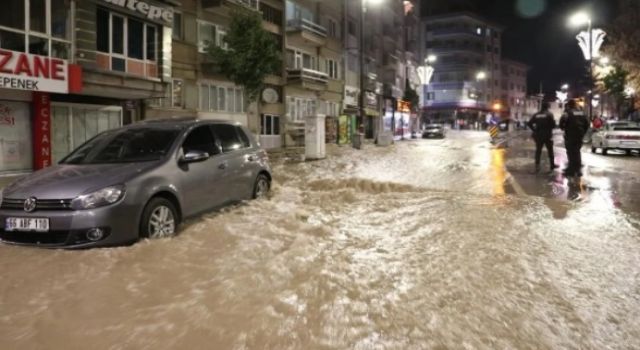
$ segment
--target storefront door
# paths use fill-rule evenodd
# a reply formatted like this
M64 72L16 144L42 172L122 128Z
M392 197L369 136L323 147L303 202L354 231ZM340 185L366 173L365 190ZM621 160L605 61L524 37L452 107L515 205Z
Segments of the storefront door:
M32 134L31 111L29 103L24 102L4 101L0 100L0 174L28 171L32 169L33 165Z
M72 104L60 104L54 103L52 106L52 159L54 164L58 162L74 149L99 133L122 126L122 116L123 112L121 107L115 106L82 105Z

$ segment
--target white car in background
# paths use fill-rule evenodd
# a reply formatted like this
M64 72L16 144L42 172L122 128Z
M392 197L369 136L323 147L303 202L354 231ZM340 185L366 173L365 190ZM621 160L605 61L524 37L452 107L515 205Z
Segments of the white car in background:
M634 150L640 150L640 124L633 122L615 121L607 123L601 130L594 133L592 137L592 152L595 153L599 147L603 155L607 154L609 150L624 150L628 155Z

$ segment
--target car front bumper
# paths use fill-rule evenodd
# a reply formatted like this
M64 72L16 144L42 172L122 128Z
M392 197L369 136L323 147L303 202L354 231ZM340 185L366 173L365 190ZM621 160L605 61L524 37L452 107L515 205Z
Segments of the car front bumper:
M112 246L134 243L138 239L140 208L120 202L113 205L89 210L37 210L30 213L20 210L0 209L0 241L7 244L34 246L48 248L82 248ZM48 232L22 231L6 231L7 218L43 218L49 220L49 228ZM99 229L105 233L100 240L92 241L87 237L88 230Z

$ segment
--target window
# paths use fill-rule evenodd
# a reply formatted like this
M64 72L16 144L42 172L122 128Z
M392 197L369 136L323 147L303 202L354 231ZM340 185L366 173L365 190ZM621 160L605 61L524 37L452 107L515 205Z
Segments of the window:
M243 143L240 138L238 134L234 125L224 124L215 124L211 126L211 127L216 136L220 141L221 146L224 153L230 152L239 149L243 147Z
M348 34L354 36L356 36L356 26L354 21L350 20L349 19L347 23L348 29Z
M172 84L172 107L181 108L183 107L183 81L179 79L173 79Z
M251 147L251 143L249 138L242 128L238 126L235 126L236 132L238 135L242 143L242 148L247 148Z
M427 92L426 95L426 100L435 100L435 92Z
M224 49L228 49L228 45L224 42L224 38L227 33L219 26L212 23L207 22L203 21L198 21L198 48L200 53L206 53L210 45L215 45Z
M275 115L263 114L261 117L261 130L260 135L280 135L280 117Z
M339 66L337 61L330 59L325 60L326 66L326 72L331 79L339 79L340 77L339 70Z
M70 2L66 0L11 0L3 2L3 6L0 16L0 48L29 53L66 59L70 58L70 32L69 28L70 20Z
M186 154L189 152L194 151L205 152L211 155L219 154L220 153L216 145L212 134L209 126L200 126L191 131L185 140L182 146L183 153Z
M182 40L183 38L182 17L182 13L178 12L174 12L174 17L173 21L172 34L173 39L178 40Z
M96 22L97 48L99 52L97 59L100 68L128 73L142 76L157 77L158 73L157 54L158 31L156 26L133 18L129 18L110 12L105 9L98 8Z
M293 97L288 97L287 102L287 116L290 120L295 121L303 121L305 117L309 116L316 115L316 100L314 99L303 98Z
M309 54L299 51L287 50L286 57L287 63L287 67L293 69L300 69L304 68L314 70L318 70L317 63L317 58Z
M280 26L282 25L282 11L279 10L263 2L259 2L259 9L262 14L264 20L270 23Z
M245 113L246 108L245 104L244 93L241 88L224 86L218 86L214 84L202 83L199 86L200 101L199 106L202 111L216 112Z
M338 25L337 21L331 18L327 18L326 20L327 24L327 30L328 36L334 38L338 39L340 38L340 34Z

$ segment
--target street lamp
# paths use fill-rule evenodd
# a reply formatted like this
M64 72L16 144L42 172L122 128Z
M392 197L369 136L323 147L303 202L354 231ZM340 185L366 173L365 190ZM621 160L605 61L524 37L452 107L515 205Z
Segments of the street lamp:
M589 14L585 12L579 12L569 17L569 24L574 27L579 27L587 25L587 32L582 31L576 37L586 59L589 63L589 88L592 89L594 84L593 77L593 59L599 57L599 52L600 48L604 42L605 32L599 29L592 29L592 20ZM592 101L593 97L591 92L588 96L589 102L588 104L589 108L589 118L591 119L593 115L593 108Z
M358 124L358 128L366 120L365 101L365 51L364 53L365 48L364 27L364 23L366 15L367 9L367 4L374 5L374 6L382 2L384 0L361 0L361 6L359 38L359 46L360 76L360 84L359 105L360 119Z
M568 90L570 87L570 85L565 83L565 84L562 85L561 88L562 91L568 91Z

